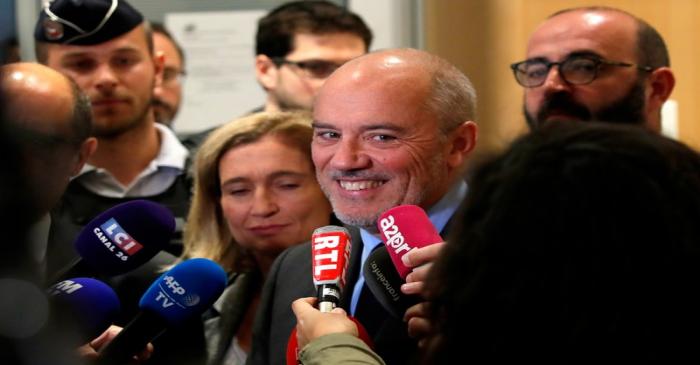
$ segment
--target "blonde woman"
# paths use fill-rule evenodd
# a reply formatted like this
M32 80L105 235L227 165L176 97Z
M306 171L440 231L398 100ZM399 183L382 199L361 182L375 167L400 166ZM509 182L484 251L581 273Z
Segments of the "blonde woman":
M243 364L250 348L252 324L264 279L274 259L286 248L309 240L314 229L329 224L331 219L331 207L316 181L310 148L312 130L308 113L257 113L231 122L212 132L197 152L194 165L195 184L193 201L189 212L184 245L183 258L202 257L211 259L222 265L229 274L229 286L213 307L211 318L205 318L209 364Z

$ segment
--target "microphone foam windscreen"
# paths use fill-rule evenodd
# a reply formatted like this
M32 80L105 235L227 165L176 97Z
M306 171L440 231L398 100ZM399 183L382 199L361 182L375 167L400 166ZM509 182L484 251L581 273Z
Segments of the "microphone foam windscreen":
M68 316L60 321L68 322L78 330L81 336L81 344L95 338L109 327L120 312L120 302L115 292L106 284L98 280L90 278L72 278L56 283L48 289L48 294L56 311L55 316Z
M145 200L134 200L114 206L99 215L91 221L82 229L75 242L75 247L84 262L97 272L107 275L116 275L128 272L143 264L150 259L169 243L175 229L175 221L171 211L159 204Z
M401 205L388 210L379 217L377 224L382 239L401 278L405 279L412 269L405 266L401 260L403 255L413 249L422 247L443 241L439 234L423 209L414 205Z
M223 268L212 260L201 258L193 258L180 263L165 273L152 284L140 300L139 307L156 313L171 326L178 325L191 316L201 314L215 302L227 285L227 276Z

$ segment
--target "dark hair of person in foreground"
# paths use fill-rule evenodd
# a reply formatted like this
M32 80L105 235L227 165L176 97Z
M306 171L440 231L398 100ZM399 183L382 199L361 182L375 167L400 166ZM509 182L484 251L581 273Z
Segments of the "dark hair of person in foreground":
M452 235L425 283L432 305L430 316L436 331L427 344L426 363L491 363L584 364L593 363L624 363L645 364L698 362L700 338L700 297L697 290L700 279L700 157L689 147L638 127L591 123L561 123L552 123L516 141L507 152L478 168L471 178L468 197Z

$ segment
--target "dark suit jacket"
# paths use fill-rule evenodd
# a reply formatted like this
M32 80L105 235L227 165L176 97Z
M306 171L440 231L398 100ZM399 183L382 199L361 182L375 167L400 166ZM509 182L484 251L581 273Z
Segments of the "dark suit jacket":
M311 255L311 246L308 242L284 251L276 260L269 273L264 287L253 330L253 346L246 364L265 364L282 365L286 364L286 347L291 331L296 325L296 319L291 309L291 302L302 297L317 296L312 278ZM409 364L416 358L417 343L408 337L406 323L393 317L380 306L376 306L377 313L382 320L373 339L376 352L389 364ZM352 237L351 254L341 306L349 313L350 302L354 285L361 271L361 255L363 246L359 230L353 227L347 227Z

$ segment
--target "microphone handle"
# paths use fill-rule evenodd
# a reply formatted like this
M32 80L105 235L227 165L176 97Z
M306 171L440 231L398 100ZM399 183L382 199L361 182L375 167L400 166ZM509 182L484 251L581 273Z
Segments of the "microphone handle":
M339 286L335 284L328 283L326 284L321 284L317 285L317 297L318 309L322 312L328 312L340 305L340 290Z
M81 277L91 277L95 276L95 270L90 267L81 257L77 257L67 266L62 269L52 276L50 280L46 284L50 286L64 280L72 278Z
M167 327L167 323L156 314L146 310L142 310L137 315L118 335L99 352L99 356L96 362L99 365L122 365L130 362L133 356L137 354L145 348L149 342L153 340L165 331Z

